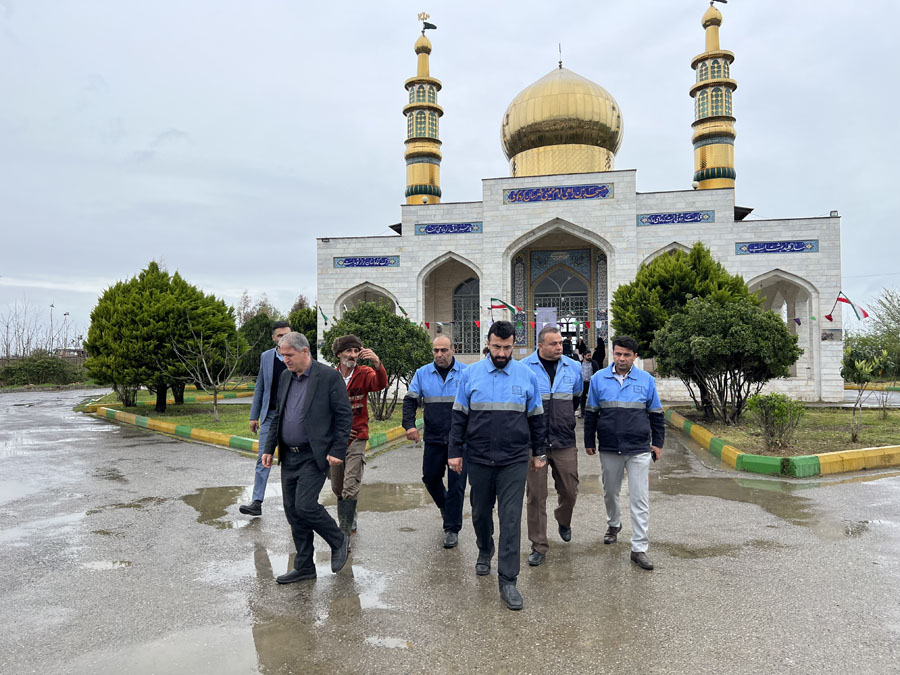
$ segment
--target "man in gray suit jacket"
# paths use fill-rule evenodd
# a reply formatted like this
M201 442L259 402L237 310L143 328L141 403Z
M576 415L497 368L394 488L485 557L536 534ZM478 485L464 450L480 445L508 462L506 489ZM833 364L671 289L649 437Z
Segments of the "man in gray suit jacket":
M241 513L253 516L261 516L261 507L267 484L270 469L263 466L261 460L267 434L275 415L276 396L274 391L278 383L278 378L285 369L282 356L278 351L277 346L282 337L291 331L288 321L276 321L273 326L272 338L276 346L263 352L260 357L260 364L250 414L250 432L259 434L259 452L256 464L252 501L239 507Z
M317 573L313 557L313 532L318 533L332 549L331 570L337 573L347 561L350 536L344 533L318 500L330 466L342 465L346 455L352 420L350 401L340 372L312 360L306 336L297 332L290 332L278 343L287 369L279 378L275 416L266 439L261 461L267 468L271 467L275 446L279 447L284 510L289 523L297 552L293 570L276 578L277 583L288 584L307 579L315 579Z

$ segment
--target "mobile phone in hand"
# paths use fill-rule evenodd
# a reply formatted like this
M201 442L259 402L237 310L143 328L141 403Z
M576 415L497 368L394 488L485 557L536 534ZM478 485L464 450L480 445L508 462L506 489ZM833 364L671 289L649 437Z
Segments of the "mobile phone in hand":
M651 450L651 455L653 462L656 462L658 460L658 456L656 451L655 450Z

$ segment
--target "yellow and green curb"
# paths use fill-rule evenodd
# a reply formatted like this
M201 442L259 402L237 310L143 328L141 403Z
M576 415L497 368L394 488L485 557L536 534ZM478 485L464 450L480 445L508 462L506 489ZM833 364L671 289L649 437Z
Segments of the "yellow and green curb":
M165 421L161 419L137 415L108 407L101 406L93 412L98 418L109 419L190 440L198 441L230 448L254 457L258 454L258 441L254 439L196 428ZM366 451L386 445L405 436L406 431L401 425L385 432L374 434L367 442ZM424 425L423 419L417 419L416 424L420 431Z
M874 384L870 384L866 385L866 390L871 391L879 391L900 392L900 386L890 385L882 383L878 383ZM859 390L859 385L848 383L844 383L844 390Z
M103 408L122 408L122 403L91 403L84 406L82 412L94 413ZM244 398L253 396L253 391L237 391L229 390L218 395L218 400ZM214 397L211 395L204 394L200 395L184 395L184 403L196 403L213 401ZM155 400L142 400L135 403L135 407L154 407L156 404ZM167 401L167 405L175 405L174 399L170 398Z
M714 456L735 469L765 475L779 475L801 478L864 470L889 468L900 466L900 446L892 446L788 457L780 457L745 453L730 445L724 440L714 436L707 430L669 409L665 413L666 420L673 427L687 434Z

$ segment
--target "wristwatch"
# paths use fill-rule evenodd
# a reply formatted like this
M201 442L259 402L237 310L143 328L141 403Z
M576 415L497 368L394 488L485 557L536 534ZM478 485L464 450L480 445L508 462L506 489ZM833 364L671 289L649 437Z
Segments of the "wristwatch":
M535 457L535 459L539 460L543 462L547 462L547 456L546 454L542 454Z

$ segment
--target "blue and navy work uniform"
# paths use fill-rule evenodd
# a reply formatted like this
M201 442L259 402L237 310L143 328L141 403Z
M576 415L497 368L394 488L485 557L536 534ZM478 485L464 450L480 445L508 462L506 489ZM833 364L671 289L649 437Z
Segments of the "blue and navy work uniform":
M544 414L548 427L549 444L551 452L553 448L568 448L576 445L575 424L574 412L583 389L583 382L581 365L569 357L562 355L557 362L555 374L552 383L536 351L521 361L533 370L539 383Z
M511 360L501 369L496 367L490 357L468 367L463 373L454 405L450 437L449 456L453 458L463 457L463 464L468 466L472 519L479 551L479 560L491 560L495 550L493 539L493 508L497 504L500 527L498 565L498 581L501 586L515 585L520 567L520 543L522 507L530 455L538 456L547 453L547 430L537 377L527 365Z
M655 378L648 373L636 367L632 367L621 385L615 376L615 364L610 365L592 375L584 421L584 437L585 447L596 447L599 451L630 455L650 452L650 445L662 447L665 435L665 423L664 412L657 392Z
M463 466L463 473L449 472L446 490L443 481L448 459L448 440L450 431L453 405L463 370L466 366L454 358L444 377L434 362L419 368L414 375L403 401L402 412L402 425L406 430L415 427L417 407L422 404L424 411L424 446L422 480L436 505L441 509L444 515L444 530L458 533L461 529L467 467Z

